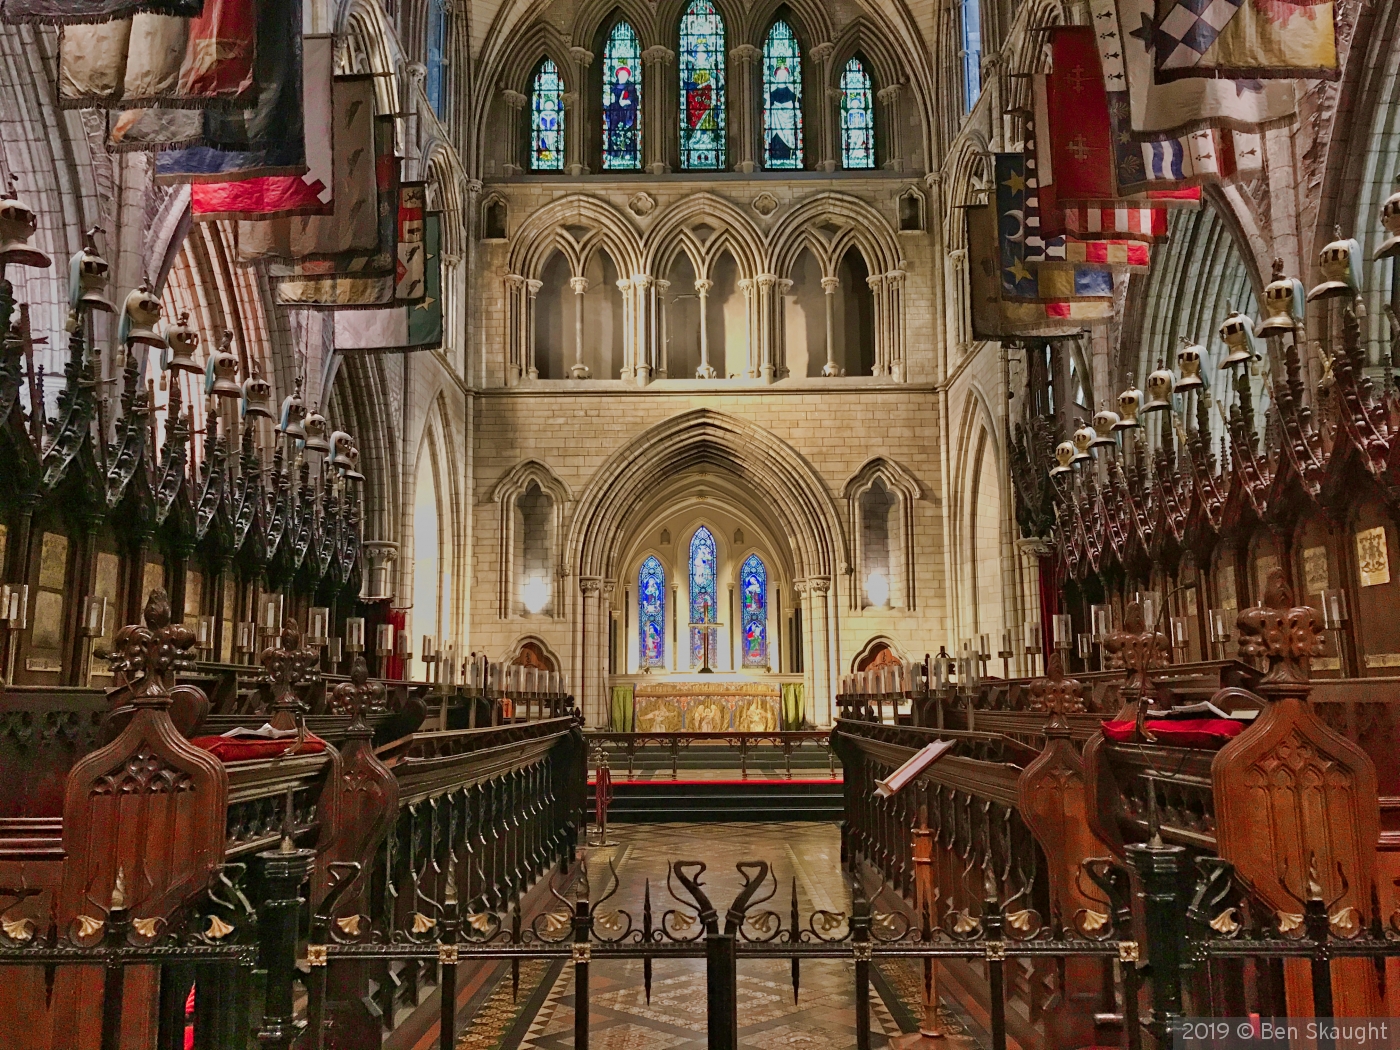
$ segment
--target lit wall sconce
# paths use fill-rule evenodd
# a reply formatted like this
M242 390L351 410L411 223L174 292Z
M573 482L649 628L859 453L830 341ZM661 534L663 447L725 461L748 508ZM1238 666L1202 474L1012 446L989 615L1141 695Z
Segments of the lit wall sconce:
M82 632L84 637L95 638L104 636L106 632L106 623L108 607L108 599L103 596L91 595L84 598Z
M255 621L239 621L235 635L235 651L241 654L250 655L255 651L257 643L257 630L258 626Z
M1093 639L1091 634L1086 632L1082 632L1077 635L1078 653L1086 668L1088 667L1093 654Z
M283 605L284 597L280 594L270 594L264 596L260 624L263 634L267 636L275 636L280 632L282 625Z
M365 619L361 617L348 617L346 620L344 649L348 653L359 653L364 651L365 639Z
M330 611L328 607L313 607L308 608L307 621L307 635L306 640L309 645L322 647L327 645L330 629Z
M196 627L196 643L198 648L207 654L212 655L217 648L216 619L213 614L201 614L198 619Z
M1220 609L1210 609L1208 613L1210 639L1215 652L1215 659L1224 659L1225 647L1231 639L1232 610Z
M344 647L344 640L340 637L329 637L328 653L330 664L334 667L338 667L341 663L343 659Z
M1182 661L1185 661L1186 653L1189 648L1189 629L1188 620L1184 617L1170 617L1171 642L1173 650L1180 653Z
M411 635L406 629L402 629L397 632L395 640L395 651L397 656L405 662L412 659Z
M1160 592L1154 591L1139 591L1134 594L1133 600L1139 603L1143 614L1145 626L1149 630L1155 629L1160 611Z
M0 589L0 618L4 619L9 630L14 631L27 629L27 621L29 589L28 584L5 584Z
M1055 614L1052 619L1052 637L1055 648L1063 652L1069 651L1074 646L1072 618L1070 614Z
M394 628L392 624L386 623L380 623L376 628L375 654L382 658L393 654L394 644Z

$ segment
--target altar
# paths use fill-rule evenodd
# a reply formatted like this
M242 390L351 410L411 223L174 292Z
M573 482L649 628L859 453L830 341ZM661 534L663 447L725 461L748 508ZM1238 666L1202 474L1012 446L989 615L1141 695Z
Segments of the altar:
M782 683L776 680L737 675L669 675L652 679L646 676L628 683L632 690L630 728L638 732L777 732L782 726Z

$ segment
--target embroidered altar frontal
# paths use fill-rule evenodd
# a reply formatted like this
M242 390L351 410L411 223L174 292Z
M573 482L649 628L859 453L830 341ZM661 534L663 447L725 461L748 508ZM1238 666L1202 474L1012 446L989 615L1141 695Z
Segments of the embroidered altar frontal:
M780 727L781 692L779 684L767 682L730 681L673 683L659 682L637 683L634 697L636 730L640 732L728 732L777 732Z

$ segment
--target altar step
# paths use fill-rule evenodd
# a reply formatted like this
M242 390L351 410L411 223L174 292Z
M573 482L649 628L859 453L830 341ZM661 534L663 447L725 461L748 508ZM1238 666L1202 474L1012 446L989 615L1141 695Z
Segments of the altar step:
M843 813L843 783L837 778L806 779L795 774L794 779L702 780L621 780L612 782L613 799L608 812L609 823L715 822L788 820L793 821L840 821ZM589 783L589 815L594 813L594 782Z
M793 778L816 779L840 776L840 765L826 748L808 744L792 750L789 765L780 749L772 747L755 747L747 757L747 773L750 778L786 778L789 768ZM674 761L675 774L682 779L744 779L739 750L723 744L705 744L695 743L678 751ZM672 777L673 761L670 749L648 747L637 750L631 760L631 775L634 779L658 781ZM606 747L611 774L615 783L629 777L629 764L625 746L609 743Z

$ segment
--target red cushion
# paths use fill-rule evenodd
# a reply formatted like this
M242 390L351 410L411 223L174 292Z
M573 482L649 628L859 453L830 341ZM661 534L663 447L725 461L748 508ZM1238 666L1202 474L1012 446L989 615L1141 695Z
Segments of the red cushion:
M1185 719L1181 720L1148 720L1145 726L1153 735L1158 743L1174 746L1210 749L1217 749L1244 730L1247 723L1228 719ZM1130 720L1111 720L1102 722L1102 730L1107 738L1120 742L1132 741L1136 724Z
M232 738L220 736L203 736L191 739L193 745L207 751L224 762L236 762L282 756L298 744L294 736L276 740L252 738ZM297 749L295 754L306 754L324 752L327 742L313 734L308 733Z

